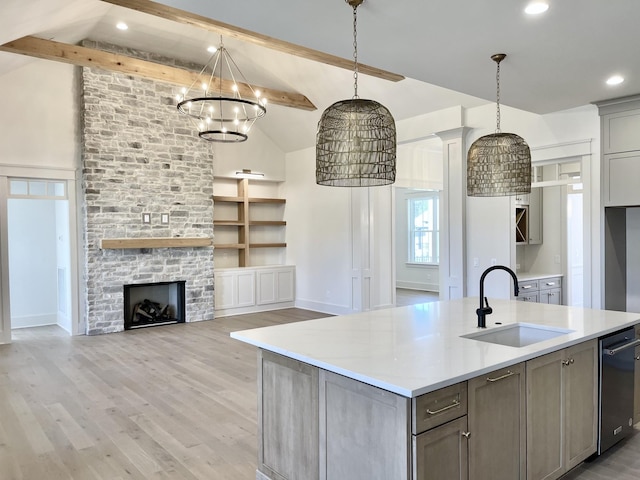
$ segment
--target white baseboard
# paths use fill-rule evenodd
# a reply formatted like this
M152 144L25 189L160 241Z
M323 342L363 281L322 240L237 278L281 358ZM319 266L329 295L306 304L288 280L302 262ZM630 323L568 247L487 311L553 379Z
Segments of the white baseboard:
M434 292L439 292L439 285L437 284L422 282L396 281L396 287L398 288L414 290Z
M242 314L255 313L277 310L288 308L292 308L295 306L294 302L281 302L277 303L260 305L255 305L244 307L225 308L215 309L215 318L219 318L224 317Z
M337 315L344 315L348 314L355 313L351 308L343 306L301 299L296 299L295 306L298 308L330 314Z
M28 315L22 316L11 316L11 329L27 328L39 326L57 325L57 313L53 313L49 314Z

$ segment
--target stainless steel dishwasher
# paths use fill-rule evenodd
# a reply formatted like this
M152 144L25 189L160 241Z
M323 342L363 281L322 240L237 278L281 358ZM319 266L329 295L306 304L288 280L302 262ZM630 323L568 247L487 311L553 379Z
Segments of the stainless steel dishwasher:
M640 344L640 340L636 340L634 328L630 328L601 338L599 343L601 359L600 364L600 390L598 454L602 453L632 432L633 428L634 392L634 370L635 366L634 347Z

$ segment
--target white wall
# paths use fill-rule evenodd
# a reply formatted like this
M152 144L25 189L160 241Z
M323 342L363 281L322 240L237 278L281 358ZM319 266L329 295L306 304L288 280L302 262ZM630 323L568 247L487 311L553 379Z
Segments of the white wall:
M287 263L296 265L296 306L331 313L349 313L352 303L351 273L352 261L350 253L351 237L351 212L350 189L346 188L319 186L315 184L315 147L288 154L286 158L286 169L287 181L283 189L287 204L285 214L287 225Z
M8 226L11 318L12 328L17 328L41 325L55 324L57 320L57 286L56 213L55 200L8 199Z
M264 174L264 180L285 181L285 154L273 141L260 130L259 123L269 121L268 114L263 118L258 120L249 133L249 137L245 142L237 143L210 143L214 156L214 177L235 177L235 172L247 169Z
M73 168L79 165L80 154L77 81L75 67L51 61L37 60L0 77L0 89L3 93L3 107L0 111L0 163L7 164Z

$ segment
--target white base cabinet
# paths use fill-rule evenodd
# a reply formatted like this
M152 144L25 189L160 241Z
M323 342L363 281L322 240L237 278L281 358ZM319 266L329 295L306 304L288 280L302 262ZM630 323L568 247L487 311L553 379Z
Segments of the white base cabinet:
M238 314L249 313L293 307L295 298L295 266L265 266L263 267L245 267L216 269L214 273L215 283L215 317L221 317Z

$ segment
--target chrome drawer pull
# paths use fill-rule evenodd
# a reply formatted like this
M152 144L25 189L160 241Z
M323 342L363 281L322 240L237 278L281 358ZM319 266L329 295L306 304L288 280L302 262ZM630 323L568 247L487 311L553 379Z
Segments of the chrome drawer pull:
M460 402L456 399L454 399L452 404L444 407L440 409L433 411L429 409L426 410L426 414L427 413L431 415L435 415L460 405Z
M554 286L555 284L555 282L546 282L546 285L549 286Z
M507 378L514 375L514 372L508 370L506 374L496 378L493 378L487 377L487 381L490 382L496 382L503 379Z
M525 285L521 287L519 288L521 289L528 289L532 288L532 285Z
M471 432L461 432L461 435L468 439L470 436Z

